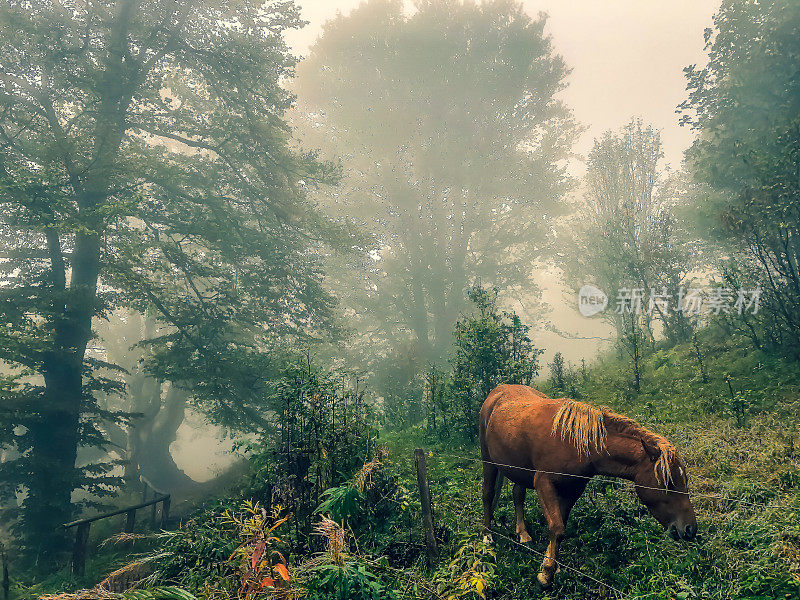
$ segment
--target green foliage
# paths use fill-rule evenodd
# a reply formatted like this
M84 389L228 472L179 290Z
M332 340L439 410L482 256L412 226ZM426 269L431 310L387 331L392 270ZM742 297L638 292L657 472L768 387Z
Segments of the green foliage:
M637 397L630 394L628 360L607 356L602 361L602 367L589 370L587 378L581 381L580 389L583 394L597 404L617 405L649 420L657 416L668 421L689 421L698 415L711 415L724 420L736 417L737 410L744 419L749 415L773 412L780 416L790 416L795 405L795 396L800 390L800 374L792 361L771 353L753 349L744 337L729 337L723 329L714 327L698 332L697 343L702 352L706 374L705 381L700 371L693 341L671 347L666 345L643 358L641 392Z
M361 511L361 505L364 500L363 493L351 484L346 484L341 486L330 488L322 494L323 501L314 512L330 515L334 520L342 522L349 522Z
M416 386L412 398L397 398L398 404L392 412L386 415L390 427L397 429L416 425L424 418L428 432L441 439L453 436L474 438L477 431L477 416L481 404L492 389L501 383L529 384L538 375L541 350L534 347L529 335L530 326L523 324L516 312L503 310L498 305L498 288L486 289L476 285L467 290L467 297L473 305L473 311L462 315L454 326L449 372L434 363L430 363L426 372L415 377Z
M704 383L698 372L694 343L663 347L643 359L645 376L638 398L623 395L628 377L626 362L609 356L575 379L575 384L590 402L609 405L673 440L687 464L701 532L691 544L671 541L627 486L594 480L572 512L558 560L629 595L667 600L699 598L714 600L796 597L800 592L800 443L797 433L797 398L800 394L800 376L793 362L754 350L743 340L728 339L718 330L700 330L697 340L707 358L708 382ZM434 504L440 559L432 574L425 566L415 472L410 457L427 435L424 427L418 427L388 436L389 454L368 462L323 496L321 511L352 522L348 529L329 519L319 528L322 545L309 543L291 520L284 527L284 546L274 545L287 559L293 589L320 600L334 598L402 599L538 597L563 600L613 596L608 588L567 568L557 573L552 590L536 591L534 577L542 557L498 538L495 548L480 542L481 471L473 441L460 446L461 437L429 443L428 472ZM146 585L176 585L199 597L231 597L240 589L241 561L228 559L238 551L246 559L257 546L241 524L263 512L226 498L194 516L180 531L161 534L162 546L153 550L154 580ZM727 378L752 401L741 427L726 407ZM544 551L547 533L535 502L529 501L527 516L535 550ZM498 527L508 530L514 519L510 493L505 491L498 507ZM252 458L259 467L275 458L270 452ZM260 469L254 479L273 477Z
M542 381L540 385L540 389L552 397L568 397L574 399L582 399L581 383L585 378L585 373L582 373L570 364L565 362L561 352L556 352L552 360L548 365L550 371L550 375L546 381Z
M309 576L304 585L306 597L313 600L394 600L398 597L395 592L387 587L376 574L372 573L363 562L353 561L341 565L331 564L325 564L313 567L309 570Z
M557 390L563 391L566 385L565 367L562 352L556 352L551 363L549 362L551 386Z
M758 315L734 315L726 319L732 329L748 335L757 347L771 347L796 358L800 357L800 282L797 276L800 217L798 210L800 150L800 84L796 69L800 51L800 5L793 0L725 0L716 14L713 28L706 31L708 62L704 68L686 68L688 99L681 105L683 122L697 130L698 137L687 154L687 164L699 186L695 211L701 233L720 243L726 259L722 269L724 284L734 290L764 288Z
M496 557L495 551L481 541L476 537L462 541L449 562L442 565L434 575L433 580L437 585L438 593L448 600L473 599L481 598L485 600L496 579L496 571L495 567Z
M197 405L215 420L233 428L253 421L266 359L262 351L284 337L313 339L335 328L332 296L323 288L320 267L311 250L349 245L349 237L317 213L304 196L309 186L335 180L335 169L293 149L284 116L294 99L284 86L296 62L282 38L284 31L300 26L298 8L285 1L191 2L120 0L72 4L11 0L0 5L0 138L0 245L4 282L0 295L0 358L21 380L3 388L3 442L16 450L15 459L3 464L3 499L25 486L20 526L26 540L44 555L59 552L67 543L60 527L81 505L71 505L72 492L108 493L116 482L105 465L75 468L80 446L104 447L103 421L119 421L122 415L97 408L96 394L120 391L115 370L95 353L87 354L95 322L120 305L154 315L164 327L150 342L154 351L147 367L160 378L192 389Z
M370 379L370 385L375 389L376 395L383 397L384 415L387 423L396 428L405 428L418 424L424 417L424 409L420 400L422 396L424 384L421 375L422 367L421 358L413 344L400 344L392 349L384 360L372 361L373 375Z
M173 586L166 586L147 589L136 589L127 591L119 595L124 600L196 600L196 597L187 591L181 588Z
M463 317L456 323L454 337L455 355L452 360L452 374L450 393L455 410L452 416L462 435L474 438L477 431L477 418L480 406L493 388L502 383L530 384L539 371L538 357L542 351L534 347L528 335L529 326L523 324L516 313L500 310L497 304L497 289L489 290L475 286L469 290L468 296L475 306L475 314Z
M284 116L294 98L282 85L295 64L280 35L300 22L292 2L152 2L117 1L64 6L60 3L12 1L0 6L0 243L7 277L0 296L0 358L14 370L0 378L3 413L0 501L13 506L23 490L25 532L46 553L59 547L52 528L69 514L72 491L109 494L116 482L104 463L74 470L78 447L102 447L107 425L126 421L124 411L100 409L94 397L120 392L117 367L87 354L93 322L118 306L157 316L159 331L150 337L141 372L193 391L193 400L213 421L257 435L247 446L253 468L237 497L211 501L174 531L157 534L159 547L142 558L155 572L121 600L185 600L301 594L314 600L544 597L565 600L621 594L662 600L792 598L800 596L800 443L798 436L800 329L798 265L798 5L787 0L724 0L709 37L709 66L688 69L690 96L683 108L700 134L688 162L731 258L720 274L726 286L761 285L768 291L759 316L722 315L699 332L680 313L615 317L624 357L606 357L579 377L558 352L545 387L623 412L671 439L686 460L701 533L691 544L672 543L626 485L595 480L572 512L559 559L566 565L548 592L533 591L540 556L500 542L495 550L479 542L481 473L474 438L479 405L498 382L536 384L539 354L518 315L499 309L496 289L471 288L472 313L462 315L466 282L489 275L499 287L522 282L549 235L549 215L568 182L561 164L576 128L557 97L567 72L544 33L545 17L531 20L515 2L422 2L409 14L399 1L370 2L326 27L298 85L320 126L352 160L352 172L331 211L358 212L380 242L360 284L346 300L358 317L370 311L377 322L380 391L392 421L407 430L393 434L389 456L375 445L377 417L357 374L318 366L295 351L269 352L280 341L308 341L338 328L315 254L351 239L316 213L303 194L309 184L335 179L330 167L293 150ZM590 155L587 185L591 220L579 265L612 293L623 283L672 291L686 279L687 262L669 212L673 182L661 179L659 134L634 120L625 129L599 139ZM411 449L426 442L441 562L431 574L425 566ZM532 513L534 548L543 550L546 531L540 514ZM455 328L452 371L443 373L440 360ZM512 520L507 496L497 512L501 524ZM667 340L659 341L652 319L660 319Z
M699 331L698 342L707 361L708 382L703 384L692 343L661 347L643 359L642 391L637 398L625 394L629 384L628 361L608 356L574 380L581 394L595 405L608 405L672 439L689 465L690 489L701 496L693 498L701 530L695 543L681 544L665 539L662 529L626 487L594 481L572 512L559 560L630 595L673 600L678 597L715 599L792 598L800 593L800 532L796 518L800 505L796 463L800 458L800 440L797 436L797 398L800 394L800 376L793 362L750 348L744 339L730 339L719 329ZM444 574L460 548L463 532L479 535L481 512L481 469L477 462L456 458L475 455L474 442L460 448L451 440L432 445L428 466L438 525L457 534L440 548L440 576L454 585ZM553 589L544 593L533 588L541 557L497 539L493 597L535 597L569 599L613 596L609 589L564 568L559 572ZM415 446L425 443L420 429L415 429L391 439L392 455L410 457ZM725 376L729 374L735 391L742 390L750 402L741 428L727 406L729 391ZM528 500L528 520L536 551L544 551L547 533L535 501ZM510 494L505 491L498 508L500 529L513 529L514 518ZM766 505L751 506L701 495L739 499ZM414 473L409 466L402 476L412 486ZM415 535L422 540L422 530L414 523Z
M326 489L321 496L321 502L313 514L329 518L349 529L358 540L358 548L363 552L380 552L390 539L400 512L408 510L410 502L409 491L398 483L398 477L393 464L386 461L386 448L382 447L377 449L373 458L367 462L352 476L351 480L342 485Z
M162 534L160 547L151 561L155 569L151 578L151 582L175 584L190 590L203 590L209 582L214 588L235 592L239 586L239 565L228 560L237 550L240 543L237 530L225 521L225 514L230 508L225 504L218 504L200 511L186 522L180 529Z
M266 506L282 505L293 513L295 523L304 538L297 543L306 543L311 532L316 510L326 490L348 484L355 473L380 451L375 442L378 433L375 407L359 376L344 369L326 367L313 360L309 354L286 353L272 378L266 385L264 403L272 418L266 419L258 441L242 443L250 452L253 471L242 493Z

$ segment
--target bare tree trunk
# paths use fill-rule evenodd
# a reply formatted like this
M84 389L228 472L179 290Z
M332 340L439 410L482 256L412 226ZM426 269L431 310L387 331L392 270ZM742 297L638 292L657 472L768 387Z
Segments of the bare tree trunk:
M184 420L187 400L187 395L185 391L172 384L166 392L161 409L156 416L150 427L141 438L141 445L138 451L140 473L159 489L169 492L179 491L194 487L198 484L178 467L173 458L170 451L170 446L177 438L177 432Z
M708 383L708 377L704 367L703 358L697 337L696 332L692 335L693 345L697 357L700 371L703 383Z

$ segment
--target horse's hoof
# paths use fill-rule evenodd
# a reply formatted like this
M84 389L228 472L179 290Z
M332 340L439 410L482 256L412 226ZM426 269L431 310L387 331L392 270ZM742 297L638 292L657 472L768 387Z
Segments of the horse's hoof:
M545 590L549 589L552 585L552 579L548 580L548 579L544 574L540 572L537 576L537 585L536 587L542 589L540 590Z
M519 543L522 545L527 546L531 546L533 541L531 537L529 535L526 539L521 536L519 538Z

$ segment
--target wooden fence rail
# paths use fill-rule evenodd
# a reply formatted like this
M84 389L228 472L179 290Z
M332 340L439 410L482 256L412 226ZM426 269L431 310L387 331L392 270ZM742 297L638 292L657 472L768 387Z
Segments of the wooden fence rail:
M162 503L160 528L164 529L169 518L171 498L170 494L161 494L148 501L91 517L77 520L64 524L64 528L76 527L75 541L73 546L72 569L73 574L79 576L84 574L90 528L93 522L122 514L126 515L124 530L127 533L133 533L137 510L151 506L153 507L152 520L155 524L155 510L158 503Z

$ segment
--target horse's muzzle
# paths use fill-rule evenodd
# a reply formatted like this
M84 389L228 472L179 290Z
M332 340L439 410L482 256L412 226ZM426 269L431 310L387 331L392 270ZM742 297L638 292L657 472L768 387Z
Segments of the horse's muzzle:
M693 539L697 532L697 524L688 524L680 528L676 523L672 523L669 527L669 531L673 538L676 540L682 539L688 541Z

